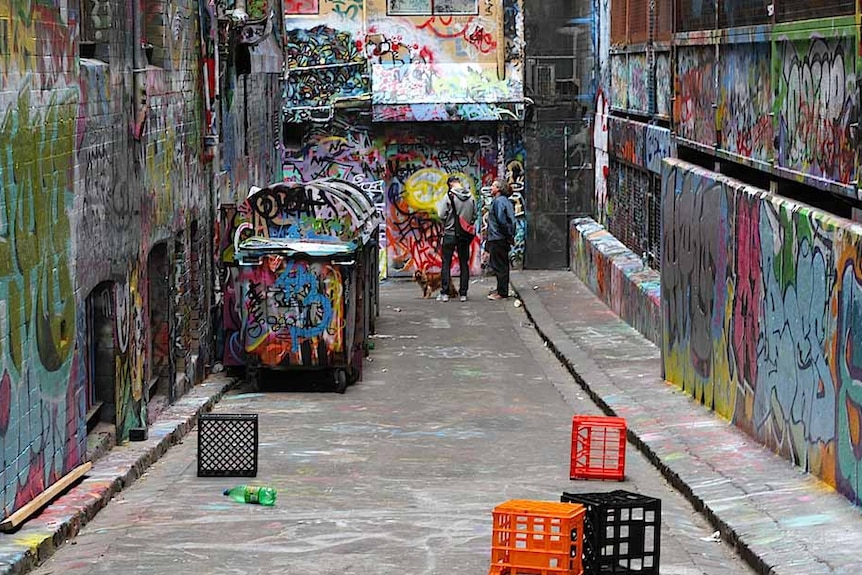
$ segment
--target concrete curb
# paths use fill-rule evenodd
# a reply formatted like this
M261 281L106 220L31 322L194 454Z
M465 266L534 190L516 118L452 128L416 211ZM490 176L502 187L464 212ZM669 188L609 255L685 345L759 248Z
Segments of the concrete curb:
M613 386L606 373L561 330L539 299L530 289L519 284L517 279L513 276L511 284L522 302L526 314L540 336L581 387L600 408L609 416L618 416L617 410L594 389L599 380ZM776 565L768 562L746 543L734 527L722 519L720 515L683 480L638 434L637 429L629 425L627 435L628 439L694 507L698 512L702 512L714 528L720 532L723 539L735 547L743 559L756 571L764 575L777 575Z
M181 441L194 427L200 414L210 411L223 395L238 384L239 380L222 373L211 376L165 410L149 429L147 441L117 446L96 462L85 478L54 501L14 532L0 535L0 575L18 575L28 572L46 560L69 539L73 537L118 493L133 483L173 445Z

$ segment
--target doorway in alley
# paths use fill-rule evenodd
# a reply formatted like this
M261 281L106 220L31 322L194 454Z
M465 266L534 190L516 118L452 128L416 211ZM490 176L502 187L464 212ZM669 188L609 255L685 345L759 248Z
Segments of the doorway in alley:
M148 411L149 419L153 420L172 399L171 373L170 316L170 292L169 277L170 271L167 242L161 242L151 249L147 263L149 326L149 363L148 378L149 398Z
M114 282L101 282L90 293L86 299L87 322L86 326L87 346L87 427L89 432L100 423L116 424L117 419L117 410L115 372L115 359L116 349L114 333L115 326L114 299Z

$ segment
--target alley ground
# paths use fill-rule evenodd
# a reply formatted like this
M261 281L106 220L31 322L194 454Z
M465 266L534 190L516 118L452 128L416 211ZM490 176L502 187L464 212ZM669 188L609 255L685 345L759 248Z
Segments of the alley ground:
M231 503L220 492L244 480L196 477L196 428L157 460L135 483L117 494L73 540L60 545L53 557L32 572L42 575L117 574L240 574L485 575L489 567L493 506L513 498L558 501L562 492L591 492L624 489L662 499L661 568L662 575L728 575L753 573L728 544L711 540L713 529L631 444L624 483L568 480L572 415L601 413L542 341L524 311L509 302L490 302L484 297L492 282L487 279L473 282L470 301L442 303L420 299L420 289L413 282L391 281L383 285L375 346L363 380L340 396L296 377L276 376L259 392L240 385L215 404L215 413L258 413L260 418L260 470L254 482L279 488L278 504L272 508Z

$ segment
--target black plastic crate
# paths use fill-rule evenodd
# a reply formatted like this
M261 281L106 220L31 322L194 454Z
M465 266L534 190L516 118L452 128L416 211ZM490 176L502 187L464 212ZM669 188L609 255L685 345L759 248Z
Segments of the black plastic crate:
M616 490L605 493L562 493L561 502L582 504L585 508L583 558L584 575L659 575L660 546L661 500L622 490Z
M253 477L257 476L258 460L258 414L201 414L198 418L198 448L197 453L199 477Z

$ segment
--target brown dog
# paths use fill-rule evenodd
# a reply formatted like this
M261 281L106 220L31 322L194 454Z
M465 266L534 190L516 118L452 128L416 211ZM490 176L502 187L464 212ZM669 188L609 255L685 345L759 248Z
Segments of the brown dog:
M417 270L414 274L414 281L422 287L423 294L422 298L430 298L440 291L442 283L442 275L438 272L431 272L423 270ZM450 297L457 297L458 293L453 284L450 281L449 293Z

